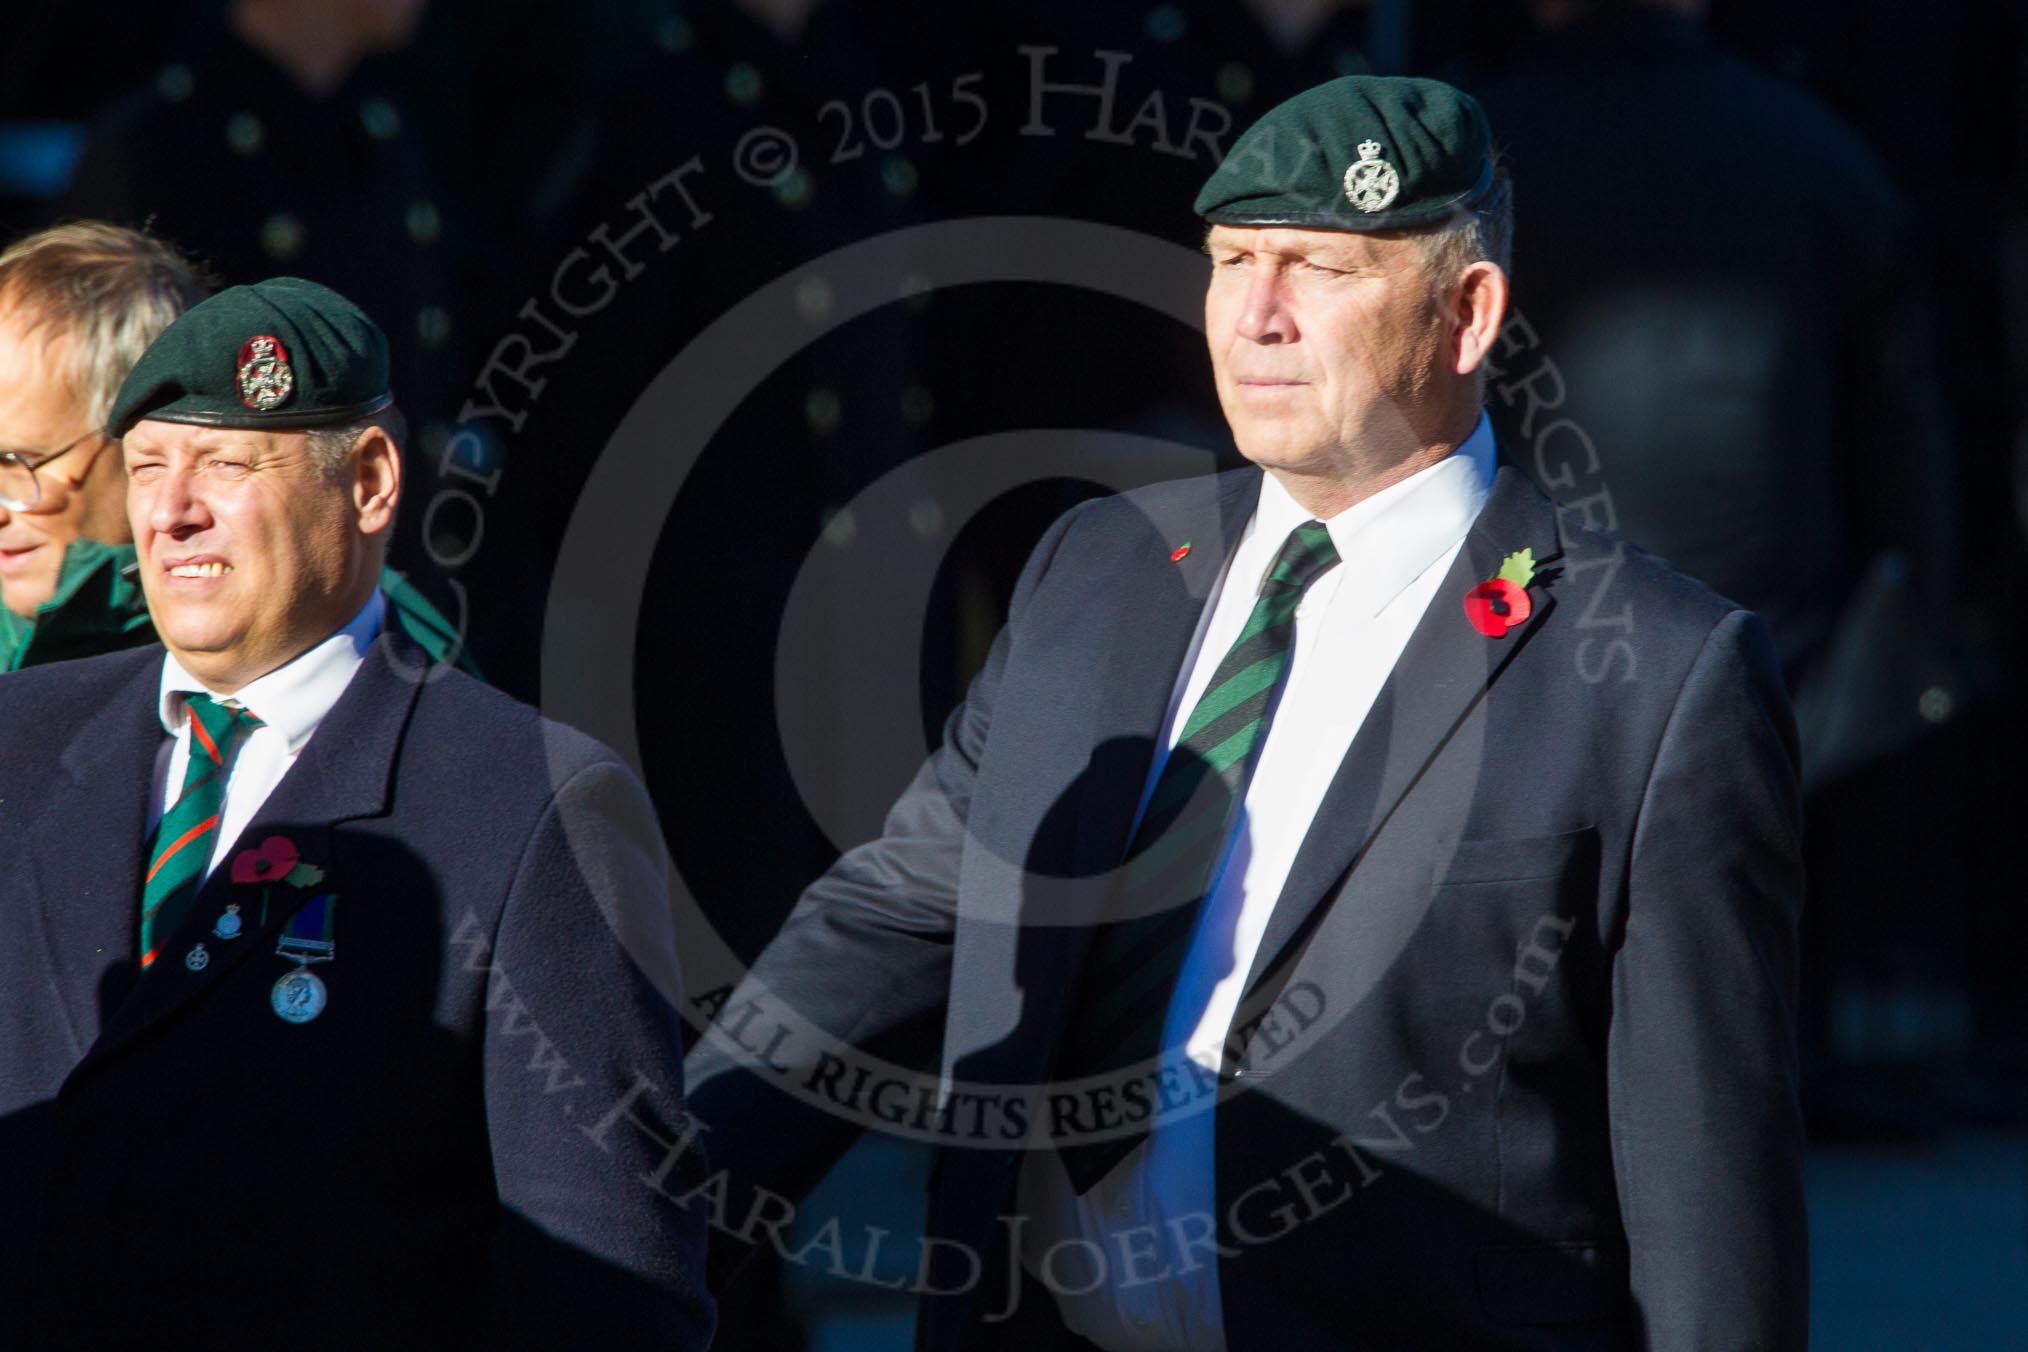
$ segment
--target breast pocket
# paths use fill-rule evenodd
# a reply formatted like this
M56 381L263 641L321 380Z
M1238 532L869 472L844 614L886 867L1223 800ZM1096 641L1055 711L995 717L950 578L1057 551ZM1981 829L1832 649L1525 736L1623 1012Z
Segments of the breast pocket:
M1439 847L1435 864L1436 885L1440 888L1560 879L1579 871L1589 872L1597 860L1598 836L1595 828L1588 827L1560 834L1528 837L1460 840L1447 847Z
M1499 1060L1511 1067L1532 1067L1552 1081L1595 1085L1602 1042L1606 964L1597 925L1601 846L1598 830L1590 827L1552 835L1459 841L1449 855L1437 851L1428 926L1433 946L1463 979L1477 1005L1466 1002L1477 1039L1469 1059L1489 1072ZM1548 1161L1515 1157L1512 1166L1524 1172L1553 1167ZM1503 1160L1529 1142L1523 1137L1502 1141Z

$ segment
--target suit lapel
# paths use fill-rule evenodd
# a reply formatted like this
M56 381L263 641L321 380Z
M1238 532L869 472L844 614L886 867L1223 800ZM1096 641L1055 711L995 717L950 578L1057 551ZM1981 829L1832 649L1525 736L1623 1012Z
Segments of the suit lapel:
M24 836L32 844L23 865L34 926L44 946L48 971L62 1000L80 1056L99 1035L103 1014L123 1000L132 978L142 867L156 759L163 737L158 711L160 649L134 655L133 670L90 716L64 748L45 803Z
M361 667L301 753L201 889L191 913L163 948L162 956L113 1015L84 1064L101 1062L202 994L257 953L273 957L277 937L292 915L315 894L341 894L347 883L334 856L336 823L384 814L399 744L429 660L390 626L369 651ZM302 862L324 869L325 878L315 886L235 884L231 879L232 860L240 851L279 835L295 843ZM235 940L215 937L213 928L232 903L240 904L241 932ZM186 966L185 956L201 942L209 960L197 971ZM289 969L274 960L275 977Z
M1093 756L1081 786L1074 863L1080 876L1097 876L1116 868L1124 858L1134 818L1181 669L1207 603L1257 503L1262 478L1258 470L1240 470L1203 482L1206 491L1170 505L1161 501L1151 507L1143 538L1136 542L1125 577L1107 579L1106 586L1118 588L1118 602L1105 607L1112 633L1097 698ZM1186 544L1191 547L1180 559L1172 557Z
M1096 581L1108 628L1090 731L1089 758L1074 785L1063 791L1072 804L1068 858L1050 862L1076 880L1103 880L1120 865L1180 670L1205 607L1259 497L1260 473L1244 469L1192 483L1188 491L1145 504L1148 514L1124 546L1124 560ZM1077 903L1029 903L1020 932L1017 971L1025 993L1022 1036L963 1055L962 1073L1011 1083L1048 1075L1092 931L1079 914L1096 908L1104 889L1079 889ZM1042 880L1030 877L1027 887L1050 891Z
M1369 712L1316 812L1273 912L1244 987L1249 1005L1257 1002L1265 987L1279 984L1323 902L1334 893L1404 797L1481 698L1554 609L1554 570L1543 567L1562 554L1554 506L1516 470L1500 468L1487 502ZM1480 634L1465 617L1462 598L1471 587L1495 575L1508 553L1531 548L1540 572L1530 589L1530 618L1498 639Z

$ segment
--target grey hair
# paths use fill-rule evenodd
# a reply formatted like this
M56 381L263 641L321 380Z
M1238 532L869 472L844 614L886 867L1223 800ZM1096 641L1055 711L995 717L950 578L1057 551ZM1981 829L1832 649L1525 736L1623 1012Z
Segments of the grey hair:
M1489 261L1511 276L1513 228L1513 184L1503 159L1495 157L1493 185L1471 208L1459 210L1444 221L1414 232L1422 251L1423 270L1431 280L1447 286L1467 267L1476 262Z
M390 405L379 412L354 422L332 427L305 429L310 456L320 470L329 475L336 475L343 469L352 450L363 433L375 427L384 430L398 448L405 444L407 433L407 419L397 406Z
M186 310L208 294L205 276L169 244L146 233L100 221L82 220L47 228L18 240L0 254L0 310L20 312L34 331L44 331L55 346L60 375L95 427L103 426L121 383L149 345Z

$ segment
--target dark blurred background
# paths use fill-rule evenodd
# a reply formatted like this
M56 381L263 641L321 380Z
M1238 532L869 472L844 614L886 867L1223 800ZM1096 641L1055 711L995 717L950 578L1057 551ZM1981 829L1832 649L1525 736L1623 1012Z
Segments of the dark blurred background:
M902 228L985 215L1061 216L1195 247L1191 197L1234 132L1278 100L1336 73L1433 74L1480 92L1518 184L1516 307L1488 398L1508 454L1555 494L1764 614L1774 627L1805 736L1811 866L1802 1014L1821 1347L2028 1347L2028 1168L2028 900L2013 855L2023 758L2024 524L2028 524L2028 7L2018 0L1676 0L1041 0L976 7L841 0L109 0L11 15L0 52L0 234L85 215L151 226L231 283L298 272L352 294L388 329L416 441L396 563L467 625L472 653L497 685L537 701L548 578L590 464L647 383L730 306L830 251ZM843 324L827 319L834 288L813 273L793 293L810 338L717 428L661 531L634 653L644 766L683 874L734 948L754 952L836 850L795 790L776 730L776 630L793 581L811 556L863 547L847 504L884 474L963 439L1034 428L1138 432L1233 460L1195 332L1147 309L1092 291L1020 282L915 292ZM945 548L919 639L926 736L981 660L1029 543L1095 481L1040 476L985 506L920 497L911 528ZM893 1291L801 1270L759 1274L728 1313L725 1347L905 1347L909 1309ZM907 1234L919 1221L921 1159L893 1143L869 1142L812 1209ZM763 125L795 138L795 165L738 159ZM840 635L841 652L897 635ZM1113 481L1163 472L1108 465Z

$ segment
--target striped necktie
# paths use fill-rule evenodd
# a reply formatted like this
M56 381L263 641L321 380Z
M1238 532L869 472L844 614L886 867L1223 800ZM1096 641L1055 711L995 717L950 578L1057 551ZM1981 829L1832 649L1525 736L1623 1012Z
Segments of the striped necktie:
M238 741L263 723L237 703L222 703L198 692L184 696L189 719L189 751L182 791L158 823L150 843L140 919L140 965L144 970L155 961L160 945L172 935L192 907L216 843L226 781Z
M1292 646L1296 608L1309 584L1340 561L1325 525L1312 520L1290 533L1267 576L1246 625L1213 674L1189 717L1150 794L1111 902L1118 916L1100 925L1081 973L1057 1063L1057 1080L1070 1081L1152 1061L1157 1055L1168 1006L1201 909L1229 842L1252 765L1269 726ZM1082 1194L1135 1148L1145 1133L1059 1147L1075 1190Z

